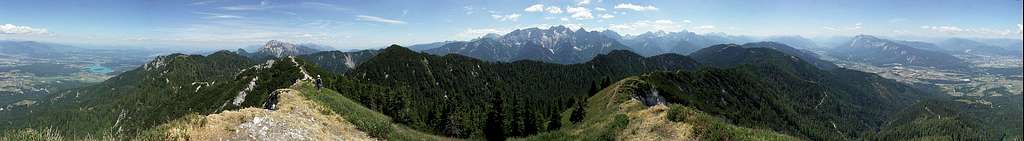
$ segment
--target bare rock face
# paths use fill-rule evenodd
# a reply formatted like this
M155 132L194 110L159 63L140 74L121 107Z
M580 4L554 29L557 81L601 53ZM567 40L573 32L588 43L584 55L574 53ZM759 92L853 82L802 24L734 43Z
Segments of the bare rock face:
M168 136L173 139L190 140L235 140L258 141L286 141L324 140L369 141L377 140L365 133L356 129L356 127L338 115L322 113L322 107L311 101L306 100L297 90L283 89L275 92L279 97L278 110L269 110L258 108L248 108L237 111L228 111L217 114L188 118L184 121L173 122L169 124Z
M294 56L310 54L315 53L321 50L314 49L306 46L298 45L286 42L274 40L271 40L258 50L260 54L272 56L280 58L290 56Z

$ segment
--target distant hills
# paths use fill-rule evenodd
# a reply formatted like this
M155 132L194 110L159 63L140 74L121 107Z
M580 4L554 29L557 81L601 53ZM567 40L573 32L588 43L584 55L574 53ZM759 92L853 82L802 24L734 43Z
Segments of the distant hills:
M750 43L742 45L731 44L717 45L706 48L691 54L691 56L707 64L713 64L717 66L734 67L743 63L748 59L758 59L758 57L751 57L764 53L757 50L751 50L747 48L761 48L768 49L787 54L792 56L796 59L801 60L823 70L830 70L838 68L835 64L820 59L816 54L793 48L784 44L772 42L760 42L756 43Z
M64 45L43 43L31 41L0 41L0 55L23 56L27 56L43 58L58 57L63 57L68 53L80 49L73 47Z
M746 37L725 35L726 34L699 34L687 31L673 32L657 31L659 32L649 32L638 35L628 35L620 38L621 42L632 48L639 53L646 56L650 56L669 53L681 54L685 55L706 47L719 44L738 44L753 41L752 39Z
M855 37L845 44L831 50L830 54L834 57L847 60L864 62L875 65L902 65L954 69L967 67L969 66L965 61L946 53L916 48L903 44L889 40L867 35L861 35Z

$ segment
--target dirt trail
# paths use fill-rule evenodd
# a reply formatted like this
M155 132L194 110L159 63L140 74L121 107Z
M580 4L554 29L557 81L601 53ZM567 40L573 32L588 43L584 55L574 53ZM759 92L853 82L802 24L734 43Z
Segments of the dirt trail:
M189 120L183 124L173 124L167 133L178 140L235 140L282 141L327 140L362 141L372 141L377 139L371 138L365 133L356 129L356 127L339 116L334 114L324 114L322 107L302 96L300 92L292 89L282 89L275 92L279 95L278 110L274 111L257 108L248 108L235 111L227 111Z

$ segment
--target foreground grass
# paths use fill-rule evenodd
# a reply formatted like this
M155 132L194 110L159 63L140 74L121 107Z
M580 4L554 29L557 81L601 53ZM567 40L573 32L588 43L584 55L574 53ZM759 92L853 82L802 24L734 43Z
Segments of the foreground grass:
M647 107L632 99L635 90L646 87L643 81L635 78L627 78L603 90L588 100L584 121L574 124L563 118L562 122L569 126L560 130L544 133L529 137L513 139L511 140L534 141L568 140L575 141L631 140L720 140L743 141L792 141L800 139L769 131L739 127L725 122L712 116L685 106L677 105ZM569 112L565 112L564 117L569 117Z
M438 141L459 140L456 139L441 137L428 134L411 129L402 125L397 124L392 121L392 118L380 113L365 107L359 103L348 98L333 90L327 89L318 89L307 83L292 88L303 92L303 96L323 106L331 111L325 111L325 113L332 113L340 115L348 121L354 124L359 129L377 138L395 141Z

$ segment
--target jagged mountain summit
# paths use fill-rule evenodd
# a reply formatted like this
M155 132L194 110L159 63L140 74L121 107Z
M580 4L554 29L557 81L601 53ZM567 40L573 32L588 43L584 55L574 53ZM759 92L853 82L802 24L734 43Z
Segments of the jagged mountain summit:
M271 56L280 58L290 56L294 56L311 54L319 52L324 50L316 48L324 48L319 46L311 45L298 45L286 42L276 40L272 40L268 42L262 47L258 49L257 54L262 55Z
M599 54L604 54L616 50L630 50L630 48L620 43L614 39L604 35L600 32L592 31L587 31L583 29L573 30L564 26L555 26L547 29L533 28L516 30L510 33L500 36L496 36L492 35L466 42L459 42L447 44L441 47L424 51L428 53L437 55L454 54L459 54L488 61L494 61L509 62L523 60L530 60L564 64L582 63L591 59Z
M867 63L875 65L900 65L926 67L945 68L955 69L968 66L966 62L952 55L941 52L916 48L893 41L879 38L874 36L864 35L860 35L853 38L845 44L835 48L829 54L840 59Z

